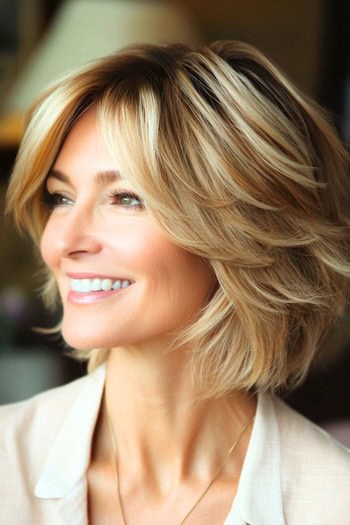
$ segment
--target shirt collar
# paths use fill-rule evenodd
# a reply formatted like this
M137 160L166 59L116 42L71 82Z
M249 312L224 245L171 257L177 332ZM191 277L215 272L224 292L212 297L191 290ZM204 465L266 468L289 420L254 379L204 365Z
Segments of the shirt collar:
M232 510L232 517L237 516L237 521L233 519L232 524L267 525L285 525L283 510L283 503L281 469L281 452L280 435L274 405L274 395L267 393L258 394L257 409L251 436L241 474L234 504Z
M259 394L255 419L234 503L225 523L232 525L271 525L284 525L281 473L281 449L278 425L274 407L273 394ZM103 364L85 378L85 384L78 398L73 405L59 434L53 444L34 491L35 496L45 499L70 497L74 493L78 486L82 487L89 463L92 438L102 398L107 366Z
M65 497L85 475L90 459L91 444L95 425L98 415L105 382L106 367L104 363L93 372L81 380L86 382L77 399L74 403L66 418L62 428L52 446L43 469L35 487L34 494L39 498L48 499Z

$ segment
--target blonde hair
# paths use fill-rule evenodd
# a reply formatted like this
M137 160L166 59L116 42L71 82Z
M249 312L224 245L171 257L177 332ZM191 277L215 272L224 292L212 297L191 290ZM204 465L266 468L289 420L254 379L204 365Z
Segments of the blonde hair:
M189 345L192 351L191 378L206 398L222 396L235 389L263 391L294 387L303 380L321 342L344 310L348 295L350 219L346 217L344 192L347 187L348 154L321 109L299 92L285 76L263 55L250 45L235 41L221 41L208 46L192 47L180 44L136 45L99 60L80 71L61 79L47 89L32 106L8 191L8 205L19 227L28 231L38 245L48 217L41 200L45 179L70 128L86 108L96 103L103 133L122 170L122 175L141 192L149 212L168 236L178 245L206 260L216 273L218 287L210 301L188 327L178 335L177 343ZM89 360L89 371L106 359L109 351L94 349L79 356ZM46 301L58 300L52 277L45 288Z

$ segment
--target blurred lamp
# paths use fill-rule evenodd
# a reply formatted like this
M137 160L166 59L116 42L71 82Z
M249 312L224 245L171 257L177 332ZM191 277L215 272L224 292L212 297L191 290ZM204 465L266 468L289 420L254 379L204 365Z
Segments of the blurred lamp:
M24 112L43 87L60 75L76 68L91 60L111 53L129 44L137 42L155 43L172 41L191 42L198 41L198 35L186 14L178 7L165 1L101 0L66 0L62 5L48 31L42 39L38 48L17 78L4 107L5 111L0 126L0 144L19 142Z

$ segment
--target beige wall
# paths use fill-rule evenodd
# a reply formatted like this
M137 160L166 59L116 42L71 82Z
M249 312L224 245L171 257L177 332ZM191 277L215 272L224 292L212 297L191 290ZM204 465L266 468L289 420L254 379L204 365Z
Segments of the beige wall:
M310 94L316 94L318 62L322 27L322 0L177 0L177 3L187 8L202 32L207 42L223 38L232 38L246 41L255 45L282 67L296 83Z

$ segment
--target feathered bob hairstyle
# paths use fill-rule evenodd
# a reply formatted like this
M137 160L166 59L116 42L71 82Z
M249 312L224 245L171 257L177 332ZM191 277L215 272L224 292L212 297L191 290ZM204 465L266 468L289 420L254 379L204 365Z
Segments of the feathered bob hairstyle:
M71 126L90 105L96 105L103 134L126 179L141 193L149 213L173 242L208 262L216 274L217 288L208 302L192 323L176 335L176 342L191 349L190 377L205 398L220 397L234 390L274 391L294 387L304 379L321 342L344 311L348 297L350 239L345 194L348 187L348 154L322 110L313 102L299 92L280 70L253 46L237 41L220 41L207 46L190 47L182 44L134 45L90 64L85 68L58 80L39 96L28 112L24 134L8 190L8 207L20 229L25 229L38 245L49 216L41 201L45 179ZM91 349L78 355L89 362L88 370L92 370L107 358L109 349ZM58 302L57 289L52 277L48 274L44 295L48 304Z

